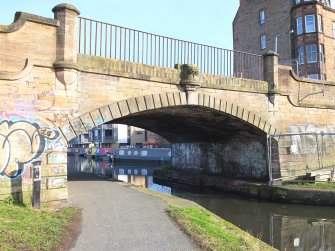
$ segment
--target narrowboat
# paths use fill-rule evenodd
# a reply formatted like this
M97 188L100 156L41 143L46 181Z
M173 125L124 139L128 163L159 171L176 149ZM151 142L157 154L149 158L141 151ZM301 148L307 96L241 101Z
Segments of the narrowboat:
M114 160L117 161L151 161L158 162L162 163L171 161L171 148L116 148L118 149L114 149Z
M96 159L109 160L110 156L113 152L113 149L111 148L97 148L93 158Z

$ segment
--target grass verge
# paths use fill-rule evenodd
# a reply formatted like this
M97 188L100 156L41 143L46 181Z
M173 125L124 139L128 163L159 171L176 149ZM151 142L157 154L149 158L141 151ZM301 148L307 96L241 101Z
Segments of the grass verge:
M295 182L288 182L290 183L283 184L283 186L287 186L304 187L312 188L325 189L335 189L335 182L299 182L293 183Z
M204 250L210 250L235 251L239 250L243 251L247 250L251 251L268 250L277 250L234 225L205 209L195 202L183 199L178 197L157 192L137 186L129 185L134 189L159 198L166 202L168 205L167 211L169 215L188 236L192 239Z
M209 250L225 250L230 251L241 250L276 250L255 238L249 234L243 231L234 225L222 219L208 211L200 208L191 207L185 208L173 206L170 205L168 211L169 214L187 234L199 244L202 249Z
M79 211L75 208L72 207L64 208L58 211L43 210L39 211L24 206L0 202L0 250L4 250L8 251L15 250L48 250L55 249L62 242L67 232L66 228L72 223L74 218L79 215Z

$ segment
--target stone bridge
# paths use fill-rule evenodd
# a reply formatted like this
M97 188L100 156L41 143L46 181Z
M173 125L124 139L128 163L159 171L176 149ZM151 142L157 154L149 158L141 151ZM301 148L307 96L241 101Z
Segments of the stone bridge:
M280 178L281 162L269 174L268 135L295 132L303 133L313 131L334 132L335 112L334 83L303 79L296 76L289 67L278 65L278 54L269 52L263 56L262 73L264 80L258 80L203 73L196 64L176 64L174 68L153 66L146 64L83 54L78 52L78 23L79 11L72 5L60 4L53 9L54 19L47 18L22 12L16 13L14 22L9 25L0 25L0 140L1 144L0 189L0 199L16 193L25 204L30 204L33 180L31 175L34 165L41 165L42 185L42 203L46 205L56 205L67 201L67 141L96 126L106 123L127 124L147 129L160 135L172 143L173 163L177 168L234 178L245 179L271 180L274 171ZM272 145L280 149L280 145L274 141Z

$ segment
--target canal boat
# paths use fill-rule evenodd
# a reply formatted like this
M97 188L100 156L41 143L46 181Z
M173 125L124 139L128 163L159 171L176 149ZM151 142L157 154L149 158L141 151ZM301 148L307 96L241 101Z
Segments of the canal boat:
M171 148L118 148L114 150L114 160L117 161L139 161L158 162L163 163L172 161L171 160Z
M79 153L79 149L78 148L68 147L67 150L67 155L72 156L80 154Z
M97 159L97 160L101 159L102 160L110 160L110 157L113 152L113 149L111 148L97 148L96 152L94 154L93 158Z
M85 153L84 156L84 157L89 158L93 158L94 160L94 154L96 153L97 149L96 147L89 147L91 148L87 148Z

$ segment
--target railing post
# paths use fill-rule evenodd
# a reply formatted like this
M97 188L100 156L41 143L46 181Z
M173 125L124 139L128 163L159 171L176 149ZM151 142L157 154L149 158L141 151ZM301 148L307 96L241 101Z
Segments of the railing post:
M54 64L56 71L56 75L59 81L66 85L70 84L76 80L76 74L73 73L72 69L75 69L75 64L77 60L77 38L78 40L77 25L78 17L80 13L78 9L74 6L69 4L64 3L55 6L52 10L54 13L54 18L60 20L60 25L57 29L56 40L57 44L56 55L56 61Z
M269 51L263 55L264 63L264 80L268 82L268 91L269 99L272 104L274 103L274 94L276 94L278 90L279 77L278 66L278 60L279 56L277 52Z

